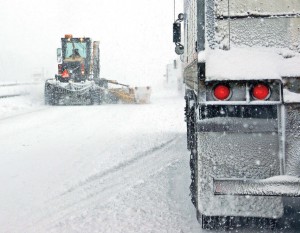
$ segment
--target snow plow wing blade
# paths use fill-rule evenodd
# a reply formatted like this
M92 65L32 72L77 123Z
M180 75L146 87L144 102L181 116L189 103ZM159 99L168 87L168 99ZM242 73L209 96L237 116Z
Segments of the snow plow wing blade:
M300 197L300 178L295 177L291 176L278 176L265 179L256 180L250 179L214 179L214 195L241 195L246 196L244 195L255 196L281 196L296 197Z
M133 103L140 104L145 104L150 103L151 87L138 87L132 88L126 87L124 88L109 88L108 90L111 96L112 97L109 98L117 100L114 102L119 102L129 104L135 104Z
M147 86L148 87L135 87L135 91L134 91L136 102L136 103L145 104L150 103L150 100L151 90L152 92L151 87Z

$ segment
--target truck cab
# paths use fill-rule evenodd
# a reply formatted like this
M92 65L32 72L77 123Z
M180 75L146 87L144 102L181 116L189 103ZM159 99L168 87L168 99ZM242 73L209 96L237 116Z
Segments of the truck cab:
M99 56L96 55L99 54L99 43L97 42L92 43L91 38L74 38L72 35L68 34L63 38L61 38L61 48L57 48L58 72L58 77L59 81L63 82L67 82L72 79L75 82L81 82L86 80L89 78L97 79L99 71ZM94 70L90 70L92 66Z

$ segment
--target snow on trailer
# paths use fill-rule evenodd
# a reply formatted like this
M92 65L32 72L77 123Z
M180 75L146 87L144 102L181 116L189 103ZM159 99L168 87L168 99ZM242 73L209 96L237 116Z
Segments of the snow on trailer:
M176 45L175 52L184 56L184 80L186 88L186 113L188 148L191 152L191 191L192 201L196 208L198 218L204 228L215 228L230 224L223 216L232 216L268 218L272 224L283 215L284 206L282 196L299 197L300 193L300 129L300 2L293 0L231 0L227 1L217 0L184 0L184 14L180 14L173 25L173 41ZM184 22L184 45L181 44L181 22Z

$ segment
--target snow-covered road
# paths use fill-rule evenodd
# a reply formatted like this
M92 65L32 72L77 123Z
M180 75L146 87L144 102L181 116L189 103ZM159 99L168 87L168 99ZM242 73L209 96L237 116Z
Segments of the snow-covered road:
M51 107L38 106L15 116L4 114L0 123L0 145L1 149L0 178L0 232L165 232L192 232L191 228L200 229L195 219L194 210L189 200L189 177L188 164L189 154L186 149L185 128L183 117L183 98L176 93L167 97L157 96L153 98L152 104L144 105L63 106Z
M175 233L202 232L195 216L195 210L190 201L189 192L189 153L186 149L185 125L183 116L184 100L178 93L169 92L153 96L151 104L145 105L62 106L48 107L37 104L24 108L16 108L8 112L0 109L0 216L0 233L85 232L166 232ZM247 230L239 229L239 232L250 232ZM261 232L258 228L251 232Z

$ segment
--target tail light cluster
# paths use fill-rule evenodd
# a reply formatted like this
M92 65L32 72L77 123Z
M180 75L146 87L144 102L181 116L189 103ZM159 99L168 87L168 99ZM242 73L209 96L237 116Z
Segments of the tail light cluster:
M215 98L218 100L226 100L230 98L231 90L229 86L227 85L222 84L218 84L214 89L213 93Z
M250 86L249 91L250 96L255 100L259 100L263 101L264 100L268 100L271 95L270 85L265 83L257 83L255 84ZM213 87L213 91L212 93L215 100L224 101L230 100L232 95L234 91L234 88L227 84L219 83Z
M252 93L252 95L255 99L260 100L264 100L268 99L268 98L270 95L270 90L269 86L268 86L265 84L258 84L254 86L251 91Z

